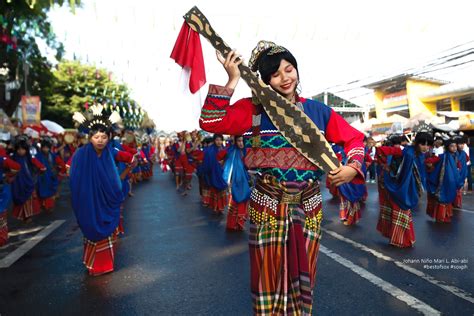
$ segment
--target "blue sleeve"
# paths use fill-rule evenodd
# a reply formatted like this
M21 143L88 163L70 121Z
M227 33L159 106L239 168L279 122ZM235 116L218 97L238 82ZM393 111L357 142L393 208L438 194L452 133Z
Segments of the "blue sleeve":
M303 103L304 111L308 116L316 125L322 133L325 133L332 111L330 107L318 101L308 99Z

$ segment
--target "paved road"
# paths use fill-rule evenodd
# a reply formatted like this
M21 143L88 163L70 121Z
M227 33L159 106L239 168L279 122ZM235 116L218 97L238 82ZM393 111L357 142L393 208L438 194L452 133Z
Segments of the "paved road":
M183 198L176 193L170 175L158 173L151 181L139 184L135 190L135 196L127 201L125 212L126 235L119 240L115 272L96 278L88 276L81 262L82 238L69 205L67 187L53 215L43 214L35 219L35 224L25 227L11 220L14 233L11 246L0 248L0 263L14 251L31 242L53 225L60 225L8 268L0 268L0 315L42 314L99 315L186 315L251 315L249 284L249 264L246 232L226 232L225 219L200 206L196 187L189 196ZM361 222L354 227L346 227L338 221L338 202L330 198L325 189L323 194L325 202L324 232L318 266L314 313L320 315L405 315L428 314L465 315L474 313L474 257L473 252L474 196L466 195L465 211L456 211L452 224L436 224L423 213L424 204L414 214L417 241L414 249L400 249L392 247L375 230L378 213L376 184L369 184L370 191ZM459 259L459 264L444 264ZM436 265L436 259L444 263Z

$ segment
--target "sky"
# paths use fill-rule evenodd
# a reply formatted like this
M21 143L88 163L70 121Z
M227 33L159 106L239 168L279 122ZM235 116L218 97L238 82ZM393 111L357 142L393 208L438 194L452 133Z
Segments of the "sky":
M418 69L441 56L474 46L474 29L472 22L473 2L469 0L433 1L424 0L372 1L329 0L325 1L293 0L254 1L243 0L236 2L218 1L82 0L83 6L73 15L68 8L54 8L49 16L58 38L65 46L67 59L74 56L84 62L111 70L115 80L126 83L131 89L133 98L154 118L158 130L168 131L198 128L199 111L208 90L207 84L193 97L183 89L183 74L181 68L169 57L183 22L182 16L195 5L204 13L217 33L247 61L250 57L250 53L260 39L270 40L289 49L297 59L302 88L302 96L309 97L328 90L363 106L373 103L372 92L359 86L370 83L414 68ZM224 85L227 80L227 75L219 62L211 45L202 37L207 83ZM472 81L474 73L474 62L458 67L445 69L424 75L454 82ZM250 91L241 79L231 102L250 95Z

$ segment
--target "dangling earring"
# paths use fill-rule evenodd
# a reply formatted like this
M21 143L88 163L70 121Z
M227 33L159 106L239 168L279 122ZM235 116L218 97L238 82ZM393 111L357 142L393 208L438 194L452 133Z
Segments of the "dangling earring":
M296 89L296 94L299 95L300 95L302 90L301 83L299 80L299 78L297 84L295 91Z

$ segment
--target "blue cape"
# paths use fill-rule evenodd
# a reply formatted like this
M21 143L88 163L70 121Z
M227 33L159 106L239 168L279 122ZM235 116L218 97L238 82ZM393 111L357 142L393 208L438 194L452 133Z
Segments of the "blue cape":
M231 183L231 192L233 200L239 203L246 201L250 198L251 191L249 184L249 177L246 169L242 160L245 155L245 149L241 150L234 145L228 149L227 156L224 166L223 176L226 183Z
M421 154L417 156L415 154L415 148L412 146L406 146L403 151L403 159L396 175L388 172L384 172L384 185L393 200L401 209L406 210L413 209L418 203L419 197L426 184L426 170L424 163L425 156ZM415 173L419 174L419 179L421 183L417 183Z
M219 191L223 190L227 188L227 184L224 180L223 175L223 171L222 167L217 160L217 156L219 149L214 143L213 145L209 146L205 153L202 166L201 171L203 175L205 183L209 186L216 188Z
M456 197L456 189L459 182L459 172L457 168L456 160L454 155L448 153L444 153L439 156L440 160L436 165L433 171L429 173L428 178L428 189L430 193L435 194L440 202L444 204L452 203Z
M353 203L362 200L367 191L367 187L366 187L365 183L361 184L355 184L351 182L350 183L346 183L341 185L338 187L340 192L344 197L346 199ZM363 164L362 165L362 172L365 173L366 171L365 163Z
M457 189L461 189L464 185L465 179L466 179L468 174L467 161L467 154L463 151L458 151L457 153L461 168L459 171L460 175L459 180L457 187Z
M34 179L32 173L32 167L30 163L30 155L21 156L14 154L11 158L21 165L21 170L17 174L14 181L11 186L12 191L12 195L13 201L15 205L22 205L31 197L35 187Z
M100 241L110 236L118 226L120 213L120 206L124 199L121 182L114 160L114 153L117 151L110 146L106 146L99 158L91 143L90 143L77 150L73 157L70 170L70 181L72 205L78 223L85 237L92 241Z
M150 146L148 145L144 146L142 146L142 150L144 153L147 160L150 160Z
M0 215L7 211L9 205L12 200L12 197L11 188L10 184L3 182L0 186Z
M55 155L51 153L46 157L40 150L35 157L48 169L46 171L38 176L37 183L37 190L39 198L48 198L54 196L56 193L59 182L58 178L54 169L55 161Z
M126 179L121 180L122 184L122 190L124 197L127 197L130 189L129 178L128 174L125 178ZM118 169L119 177L124 172L127 167L126 163L121 162L117 162L116 164ZM123 151L124 150L122 145L121 144L118 140L113 139L111 143L111 146L119 151Z
M0 159L0 215L2 215L7 209L12 199L11 189L10 184L9 184L4 181L3 164L4 160L1 156Z

